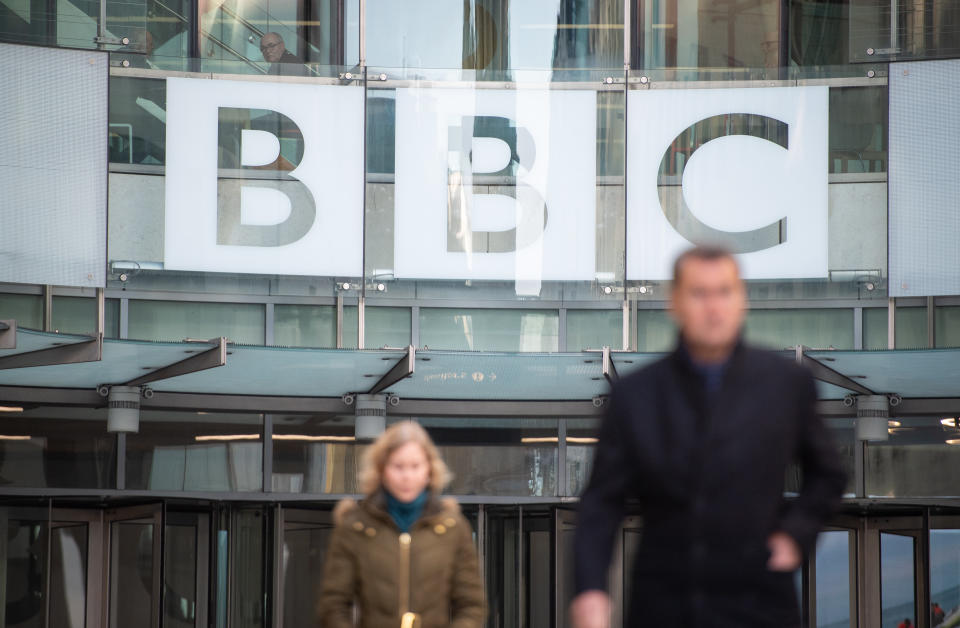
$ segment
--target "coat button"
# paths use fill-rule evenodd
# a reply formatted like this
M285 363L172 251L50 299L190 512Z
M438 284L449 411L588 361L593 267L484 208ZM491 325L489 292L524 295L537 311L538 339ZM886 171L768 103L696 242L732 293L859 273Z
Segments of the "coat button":
M439 535L444 535L447 530L447 528L442 524L437 524L434 528L435 533Z
M364 527L363 523L359 521L355 521L352 526L354 530L359 531L357 532L363 531Z
M455 526L457 521L453 518L451 517L444 520L444 524L449 528L451 528Z
M409 532L405 532L400 535L400 545L410 545L410 541L412 541L414 537L411 537Z
M376 530L374 528L370 527L365 530L365 534L369 537L373 538L376 534Z

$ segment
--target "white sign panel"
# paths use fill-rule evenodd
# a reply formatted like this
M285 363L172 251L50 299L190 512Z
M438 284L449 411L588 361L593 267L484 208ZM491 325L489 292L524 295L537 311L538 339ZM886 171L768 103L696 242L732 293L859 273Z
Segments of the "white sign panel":
M358 276L362 274L363 185L363 91L361 87L171 78L167 80L167 128L164 268L180 270L243 273L330 276Z
M595 264L596 92L536 89L515 91L429 88L396 90L395 277L404 278L516 280L518 293L538 293L540 280L593 280Z
M641 90L628 92L627 272L629 280L669 280L675 256L694 243L720 243L737 253L746 279L822 278L828 275L828 87L785 87L780 88Z

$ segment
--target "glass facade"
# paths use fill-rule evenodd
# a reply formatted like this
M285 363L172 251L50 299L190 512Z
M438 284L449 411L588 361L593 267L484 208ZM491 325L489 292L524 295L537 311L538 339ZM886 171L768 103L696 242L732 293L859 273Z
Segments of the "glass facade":
M63 336L139 341L106 346L98 358L110 368L119 352L173 341L169 363L138 363L139 372L105 371L104 387L156 376L170 385L144 395L135 433L107 432L108 402L92 386L80 392L63 362L12 369L0 344L0 399L0 625L290 626L310 624L335 502L355 493L364 448L352 410L306 386L295 396L229 394L202 344L222 337L228 363L243 344L298 348L275 359L331 349L346 373L363 350L416 348L421 371L431 352L457 352L477 361L478 371L432 373L435 380L478 384L469 398L409 399L388 395L387 422L411 418L426 426L454 473L448 492L462 503L480 550L491 608L490 626L567 626L574 505L588 480L604 398L567 401L491 398L484 388L484 353L539 360L539 354L570 354L585 371L606 350L661 354L677 341L669 307L671 257L690 242L721 242L737 251L752 304L744 332L747 341L776 350L891 351L890 372L900 355L960 348L960 294L924 294L891 279L900 261L891 230L900 209L887 174L897 171L897 128L890 95L909 62L938 63L960 58L960 10L949 0L760 0L753 2L650 0L477 0L400 3L383 0L0 0L0 46L67 48L109 60L106 195L106 282L100 287L19 283L4 271L60 264L55 244L34 259L0 251L0 320ZM844 507L796 577L808 627L955 626L960 597L960 490L956 482L960 388L949 386L892 404L886 441L858 439L855 397L832 387L819 403L849 475ZM642 513L631 511L622 528L613 568L615 626L625 614L630 560L643 528ZM40 168L30 157L45 135L25 123L1 168ZM30 90L30 68L10 70L0 49L3 83ZM906 391L952 371L894 373ZM200 363L209 370L199 388L179 389L178 375ZM0 205L0 230L23 227L10 216L28 197ZM337 381L338 372L290 362L318 382ZM923 189L950 201L950 182L923 180ZM24 114L0 93L1 124ZM783 486L787 496L799 490L800 469L792 468ZM912 219L923 225L928 199L916 199ZM64 103L73 96L52 86L44 96ZM258 363L264 381L286 375ZM63 202L73 195L52 182L50 191ZM845 381L873 387L872 372ZM43 355L66 353L55 336Z

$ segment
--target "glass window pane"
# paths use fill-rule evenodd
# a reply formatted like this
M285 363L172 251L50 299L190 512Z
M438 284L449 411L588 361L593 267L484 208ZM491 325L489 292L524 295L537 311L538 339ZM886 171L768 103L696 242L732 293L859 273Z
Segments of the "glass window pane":
M21 412L4 412L0 419L2 438L0 442L0 477L5 486L37 488L111 488L115 486L114 477L116 462L116 438L106 431L106 409L38 407L25 409Z
M916 626L915 577L914 559L915 541L911 536L882 532L880 533L881 619L883 628L901 626L904 620L909 620L911 625Z
M956 619L957 609L960 605L960 529L935 529L930 531L930 579L931 627L938 628L947 626L946 619Z
M457 495L498 495L557 496L558 424L556 419L458 419L425 419L421 421L438 447L453 476L448 492ZM496 446L497 456L490 456L490 450Z
M335 306L283 305L279 304L274 306L274 345L281 346L329 347L336 347L336 310Z
M115 521L110 524L111 553L110 584L110 628L120 628L128 626L147 626L151 624L156 600L154 596L154 561L160 558L153 553L154 535L158 533L152 520L143 521Z
M584 3L551 1L535 2L509 2L505 0L471 0L462 3L439 0L403 5L382 0L373 0L367 4L367 55L370 65L403 68L451 68L484 71L502 71L510 69L541 69L619 68L623 62L623 3L616 0L594 0Z
M0 508L0 530L6 539L0 545L0 568L4 574L0 585L5 587L3 609L8 626L13 625L19 628L45 628L47 624L47 608L48 590L45 585L48 550L48 523L49 511L45 508L5 508Z
M776 349L791 347L801 344L813 348L822 348L853 349L853 314L851 309L841 309L767 310L755 309L748 312L745 333L746 339L751 342Z
M898 425L889 427L890 436L888 441L868 442L865 455L866 471L866 488L868 495L882 497L951 497L960 495L960 485L956 482L960 469L960 432L954 425L954 417L897 417Z
M17 321L18 326L33 329L41 329L43 325L43 302L42 297L33 295L13 294L0 294L0 319L13 319Z
M134 339L180 341L187 338L198 339L207 339L224 336L234 343L263 345L264 341L265 311L263 304L209 303L151 300L130 300L129 305L128 337Z
M170 491L260 491L262 486L262 419L260 414L235 414L178 412L141 411L139 432L127 435L126 474L126 488L131 489Z
M816 553L816 628L849 628L852 604L851 591L852 587L851 556L855 556L854 533L847 531L823 531L818 537Z
M584 349L599 349L605 346L621 350L623 342L623 317L622 310L568 310L566 314L566 347L568 351L580 351Z
M276 492L352 494L359 492L358 475L360 462L365 446L355 442L354 416L350 415L286 415L274 414L273 419L273 455L272 490Z
M897 307L895 323L896 349L914 349L927 347L927 336L926 309L922 307ZM863 308L863 341L864 349L888 349L887 326L888 320L886 308Z
M95 298L79 297L53 297L52 324L54 330L61 333L82 334L92 334L96 331L97 302ZM119 299L105 299L105 337L112 338L119 338Z
M935 325L936 347L960 347L960 307L956 306L941 306L935 308Z
M411 341L411 310L407 308L383 307L375 307L365 306L365 348L398 347L407 347ZM358 308L354 306L344 307L343 344L344 348L356 348L358 337Z
M420 344L433 349L466 350L470 351L553 352L558 351L558 337L559 315L557 311L545 310L509 309L503 310L487 309L420 308Z
M677 332L676 327L666 310L658 309L645 309L637 311L637 349L641 352L662 352L672 350L676 342Z

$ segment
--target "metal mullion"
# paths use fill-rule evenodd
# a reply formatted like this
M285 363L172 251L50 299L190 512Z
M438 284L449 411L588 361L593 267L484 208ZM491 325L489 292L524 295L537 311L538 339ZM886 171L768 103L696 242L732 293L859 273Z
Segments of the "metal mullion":
M262 415L262 431L263 435L262 452L262 491L266 493L272 492L273 458L273 413L266 413Z
M567 472L567 419L558 419L558 480L557 497L567 496L568 481Z

